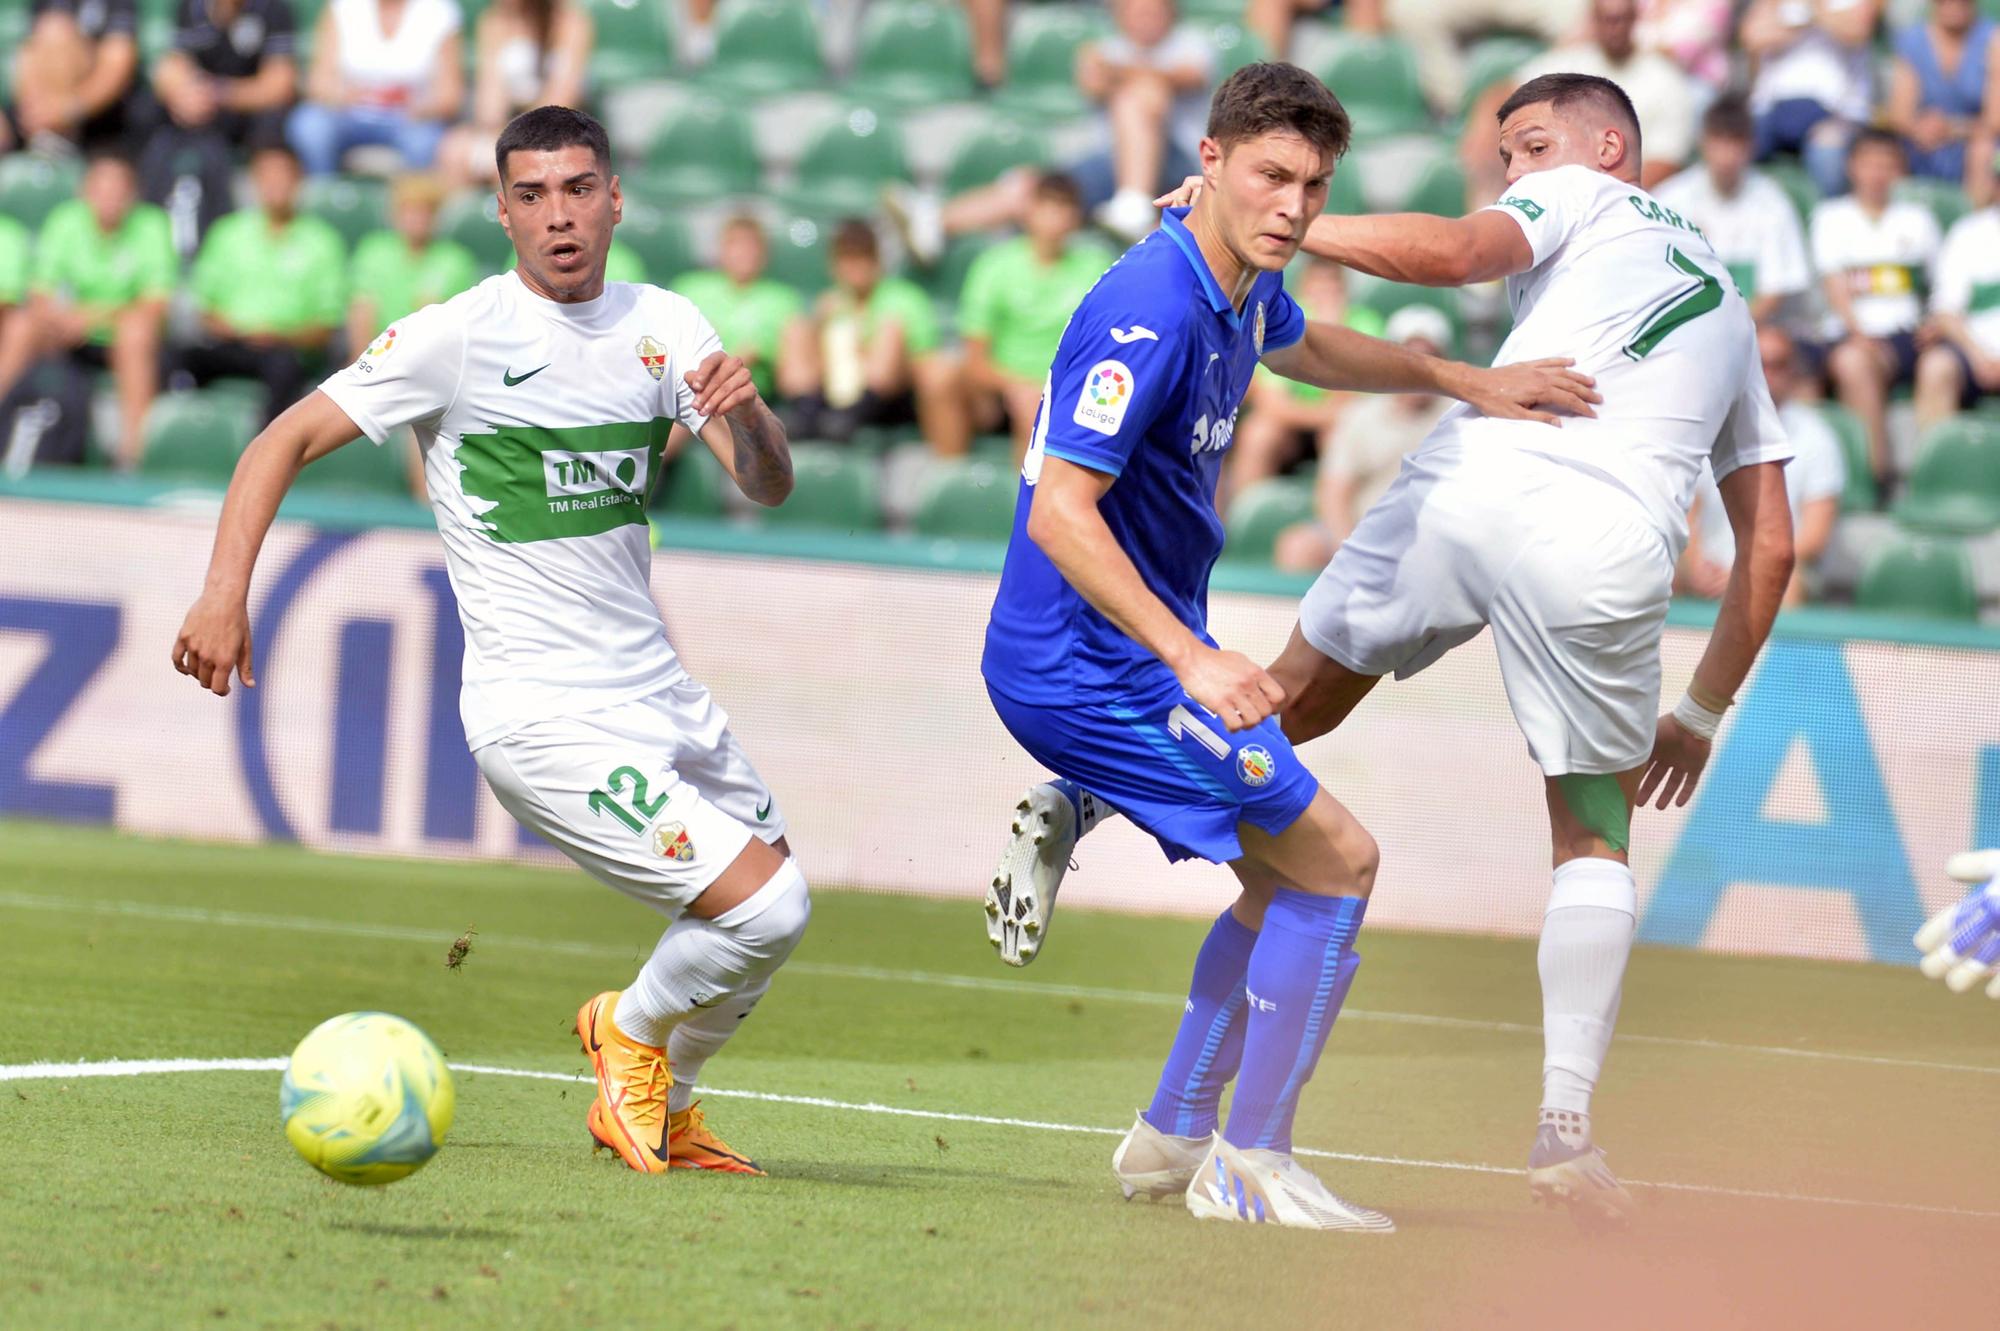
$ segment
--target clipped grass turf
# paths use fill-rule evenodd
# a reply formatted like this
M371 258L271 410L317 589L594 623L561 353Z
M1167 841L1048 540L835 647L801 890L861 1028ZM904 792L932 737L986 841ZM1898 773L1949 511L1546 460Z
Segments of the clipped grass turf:
M1873 1326L1982 1318L1978 1279L2000 1246L2000 1009L1896 969L1639 950L1596 1122L1618 1171L1635 1179L1984 1212L1953 1214L1653 1189L1636 1233L1596 1239L1529 1205L1519 1176L1397 1163L1314 1160L1332 1186L1396 1216L1396 1236L1327 1236L1193 1222L1177 1205L1123 1204L1105 1165L1168 1046L1201 923L1067 911L1035 966L1011 973L986 950L977 904L819 890L813 930L763 1006L704 1077L714 1087L934 1114L977 1114L1104 1131L1065 1131L713 1095L710 1121L773 1177L634 1176L587 1149L585 1084L460 1072L458 1120L440 1157L409 1181L369 1191L323 1181L292 1154L278 1126L275 1071L20 1079L0 1084L0 1327L1134 1326ZM397 862L126 839L97 831L0 822L0 1061L278 1057L324 1016L361 1007L392 1010L422 1025L457 1063L582 1075L569 1021L590 992L623 984L657 935L658 917L572 872L513 866ZM1408 1161L1517 1168L1531 1138L1540 1070L1533 942L1367 932L1363 973L1298 1118L1300 1146ZM444 969L446 947L469 925L479 930L462 970Z

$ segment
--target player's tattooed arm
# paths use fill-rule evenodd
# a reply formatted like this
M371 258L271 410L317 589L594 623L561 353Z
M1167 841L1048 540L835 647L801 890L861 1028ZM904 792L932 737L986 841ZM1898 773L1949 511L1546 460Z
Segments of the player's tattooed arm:
M763 506L777 506L791 493L794 481L788 440L783 426L757 393L747 366L737 357L717 351L684 376L694 395L693 410L708 417L700 435L746 497Z
M358 437L361 432L346 413L324 393L315 391L288 409L253 439L241 455L225 497L209 566L201 594L188 613L172 649L173 666L219 696L228 695L232 670L249 686L255 687L247 593L254 564L277 509L302 467Z

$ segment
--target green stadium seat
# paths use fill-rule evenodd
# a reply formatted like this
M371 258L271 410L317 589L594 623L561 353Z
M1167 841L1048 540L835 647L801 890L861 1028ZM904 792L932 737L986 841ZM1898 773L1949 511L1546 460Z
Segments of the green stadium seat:
M1269 58L1268 50L1260 38L1234 21L1217 23L1209 32L1209 42L1215 54L1214 79L1219 82L1248 64ZM1229 16L1232 20L1240 17L1240 9L1238 14Z
M681 216L645 199L627 195L622 218L614 234L641 262L652 281L663 283L695 266L693 245L686 225Z
M1896 505L1895 514L1901 524L1918 530L1958 534L1979 534L2000 528L2000 424L1974 416L1960 416L1940 422L1922 440L1904 499Z
M1778 160L1762 164L1759 168L1783 189L1799 214L1802 223L1809 223L1811 214L1821 199L1818 188L1802 165L1793 160Z
M1090 104L1074 85L1077 48L1103 30L1101 19L1080 7L1067 5L1023 6L1015 11L1009 41L1008 82L995 96L995 104L1017 114L1033 117L1038 124L1085 114Z
M1440 156L1425 166L1401 204L1401 210L1454 218L1463 216L1466 212L1465 199L1467 184L1464 170L1453 156Z
M750 193L758 187L761 173L751 124L742 110L712 97L700 97L683 104L668 118L649 150L645 171L647 189L675 198L707 201L719 196Z
M1865 609L1934 618L1974 620L1978 617L1979 599L1971 561L1963 544L1959 540L1900 534L1877 551L1863 572L1856 595L1857 605Z
M1464 321L1460 291L1455 288L1438 288L1386 281L1360 274L1349 274L1349 290L1353 299L1382 315L1385 320L1407 305L1416 304L1428 305L1441 311L1451 323L1455 347L1463 339Z
M1321 77L1350 113L1357 138L1364 140L1377 135L1430 129L1430 113L1421 92L1414 55L1408 45L1393 36L1357 38L1343 44L1328 62Z
M387 443L377 446L365 437L357 439L306 466L299 474L294 488L306 492L403 498L411 496L409 462L413 443L401 432L392 435Z
M1523 36L1501 35L1478 41L1465 57L1465 89L1459 108L1460 119L1466 117L1481 95L1498 83L1512 79L1521 67L1546 48L1537 40Z
M1946 231L1970 210L1969 200L1958 182L1916 177L1908 177L1898 183L1894 191L1894 198L1920 203L1931 211L1941 231Z
M809 297L825 289L830 283L827 250L833 223L824 217L802 215L787 218L768 230L769 252L766 276L792 287Z
M511 241L498 220L497 203L492 192L483 190L462 192L447 203L439 219L439 233L471 250L486 274L502 272L514 265L515 256Z
M1012 533L1018 474L1013 468L980 459L935 464L926 480L911 525L918 534L929 537L1005 541Z
M301 211L325 220L337 230L350 250L364 234L389 226L386 182L370 177L335 176L307 177L301 192Z
M955 150L945 171L943 190L948 197L989 183L1016 167L1045 165L1049 157L1043 136L1025 130L1020 124L1003 120L972 135Z
M722 516L725 510L726 473L711 451L698 441L691 440L676 457L665 463L663 477L653 495L651 506L654 511L680 517L699 518L714 518Z
M890 182L907 179L900 122L887 113L857 106L816 134L807 146L787 196L796 207L837 215L871 215L878 211L883 187Z
M801 443L792 447L795 488L784 504L761 512L766 525L857 532L874 532L881 528L877 468L871 459L858 457L834 445Z
M1833 400L1816 404L1819 413L1840 441L1846 472L1846 486L1840 503L1844 512L1870 512L1877 506L1878 496L1870 460L1866 427L1859 417L1843 405Z
M1361 170L1351 152L1341 163L1337 164L1330 182L1325 211L1332 214L1349 216L1360 215L1369 212L1361 183Z
M595 28L595 40L589 67L590 83L600 91L647 79L671 76L675 72L674 49L666 16L670 9L656 0L588 0L587 6Z
M1229 21L1238 20L1243 16L1245 5L1239 0L1181 0L1178 9L1180 17L1187 21Z
M141 474L155 478L225 486L232 475L239 455L260 427L257 406L238 393L193 391L163 394L154 400L147 419L145 451L140 463Z
M975 90L969 33L964 15L955 4L897 3L892 0L878 0L867 7L862 21L852 79L852 88L869 101L911 106L970 98Z
M696 78L702 86L737 97L754 98L809 90L826 82L826 67L813 11L805 0L733 0L722 6L716 17L716 49L712 59Z
M59 160L28 153L15 153L0 158L0 212L12 217L34 232L55 206L75 195L81 174L80 163L70 160Z
M1003 238L1000 233L958 235L949 241L943 254L936 264L922 275L922 285L938 301L948 304L955 304L963 290L970 268L979 255Z
M1226 533L1225 556L1229 560L1262 564L1270 564L1278 537L1286 528L1312 519L1314 510L1311 486L1295 479L1280 477L1260 482L1246 489L1230 503L1225 523Z

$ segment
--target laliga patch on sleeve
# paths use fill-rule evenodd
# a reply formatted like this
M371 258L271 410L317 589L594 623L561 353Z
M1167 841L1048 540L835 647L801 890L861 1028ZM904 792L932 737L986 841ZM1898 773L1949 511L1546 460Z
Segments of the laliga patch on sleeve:
M1132 370L1122 362L1114 359L1105 359L1094 364L1087 373L1073 415L1075 424L1107 436L1116 436L1134 395L1135 382Z
M398 326L392 324L367 346L355 363L355 367L365 373L372 373L378 363L389 355L395 347L399 334Z

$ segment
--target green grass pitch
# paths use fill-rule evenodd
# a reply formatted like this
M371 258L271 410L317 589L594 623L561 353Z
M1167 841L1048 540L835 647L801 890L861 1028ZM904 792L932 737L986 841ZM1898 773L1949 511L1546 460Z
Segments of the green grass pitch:
M1596 1238L1530 1206L1520 1174L1539 1088L1539 1015L1533 941L1367 932L1363 972L1298 1117L1299 1145L1368 1159L1314 1159L1331 1185L1396 1217L1396 1236L1329 1236L1195 1222L1177 1205L1122 1202L1106 1164L1168 1045L1201 922L1066 911L1034 967L1008 972L987 951L978 904L819 890L812 932L744 1033L708 1067L710 1120L772 1177L635 1176L587 1149L588 1086L568 1025L585 996L625 982L657 934L658 918L573 872L510 866L398 862L133 840L91 830L0 824L0 1327L1181 1327L1827 1327L1991 1324L1987 1273L2000 1255L2000 1005L1948 993L1901 969L1638 951L1596 1120L1616 1170L1650 1186L1634 1233ZM178 1072L118 1077L20 1075L34 1061L278 1059L322 1017L362 1007L414 1019L460 1064L555 1075L553 1080L460 1070L457 1124L439 1157L411 1180L374 1191L324 1181L293 1155L278 1126L275 1070ZM479 930L463 968L447 971L445 950L468 925Z

